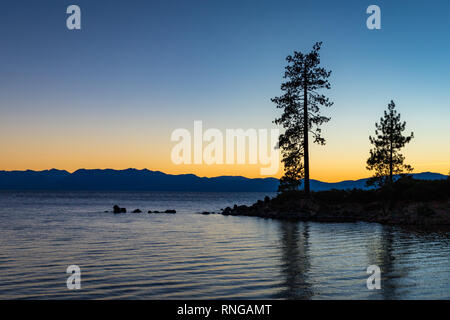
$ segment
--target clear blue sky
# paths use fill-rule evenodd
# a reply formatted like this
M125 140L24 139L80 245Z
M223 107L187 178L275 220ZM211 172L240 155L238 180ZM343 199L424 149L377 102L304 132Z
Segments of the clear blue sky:
M1 1L0 8L1 69L0 84L0 146L6 152L0 159L0 169L40 169L54 167L71 170L81 167L149 167L155 169L169 160L170 131L180 127L191 128L194 120L203 120L207 127L228 128L264 128L274 126L271 122L278 114L269 98L278 95L286 56L294 50L308 51L315 41L323 41L322 62L333 71L329 95L336 104L325 113L333 118L323 129L329 145L313 149L312 176L325 180L364 177L364 162L368 152L368 135L373 132L374 124L391 99L395 100L409 129L416 132L415 146L409 147L407 154L418 171L446 172L450 165L448 120L450 116L450 40L450 1L382 1L378 0L324 1L195 1L116 1L81 0L25 1ZM80 5L82 12L82 31L66 30L66 7L72 4ZM372 4L380 5L382 14L382 30L366 29L366 8ZM131 158L122 157L119 162L109 161L110 155L125 149ZM139 152L144 149L158 150L155 158ZM168 165L165 171L175 170Z

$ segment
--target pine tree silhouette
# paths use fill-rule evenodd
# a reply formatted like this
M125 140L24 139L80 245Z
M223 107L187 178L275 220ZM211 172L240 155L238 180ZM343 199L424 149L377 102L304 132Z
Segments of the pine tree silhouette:
M333 105L331 101L316 90L325 89L330 89L329 77L331 73L320 66L320 58L319 51L323 42L318 42L313 47L312 51L307 54L295 51L293 55L287 56L286 60L288 64L285 68L284 79L288 79L281 84L282 96L271 99L283 112L280 118L275 119L274 123L282 125L285 131L279 138L279 146L282 151L282 161L284 165L285 175L281 178L279 191L292 190L297 190L300 183L300 179L304 177L304 189L307 196L310 192L309 153L309 145L308 136L310 132L313 136L314 142L324 146L325 140L321 135L321 125L331 119L320 115L321 106L329 107Z
M374 148L370 150L370 156L367 161L367 169L375 172L374 176L368 180L367 184L381 186L387 184L392 184L393 180L393 175L405 172L410 172L414 169L410 165L404 164L405 157L399 151L414 137L413 132L408 136L402 135L407 122L400 122L400 115L395 109L395 103L391 100L388 106L388 110L384 112L384 116L380 118L380 122L375 124L376 128L375 133L375 137L370 136L369 139Z

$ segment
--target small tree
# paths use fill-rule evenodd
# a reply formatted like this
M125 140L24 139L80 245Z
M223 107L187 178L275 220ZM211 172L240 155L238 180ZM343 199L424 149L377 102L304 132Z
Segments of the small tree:
M406 144L410 142L413 137L413 132L408 136L402 135L407 122L400 122L400 115L395 109L395 103L391 100L388 106L388 110L384 112L384 116L380 119L380 123L376 123L375 137L370 136L369 139L374 148L370 150L370 156L367 161L367 169L375 172L374 176L366 183L371 186L376 184L380 186L387 184L392 184L393 180L393 175L411 171L414 169L409 165L404 163L405 157L399 152Z
M282 150L282 161L284 165L285 175L280 181L280 191L287 190L297 190L300 183L300 179L304 177L304 187L306 195L310 193L309 160L309 151L308 134L313 133L314 142L321 145L325 145L325 140L321 135L320 125L329 121L331 119L320 115L320 106L330 107L333 103L326 97L316 91L322 89L330 89L329 77L332 72L319 67L320 63L319 51L323 42L318 42L313 47L312 51L307 54L296 52L285 59L289 63L285 68L284 78L287 79L281 86L284 95L272 99L279 109L283 109L283 114L273 122L283 125L285 132L279 137L279 146Z

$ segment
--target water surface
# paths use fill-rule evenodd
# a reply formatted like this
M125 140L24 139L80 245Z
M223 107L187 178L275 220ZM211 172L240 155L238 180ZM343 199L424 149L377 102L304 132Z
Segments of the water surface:
M249 204L264 197L266 193L179 193L157 192L0 192L0 299L183 299L404 299L450 299L450 231L421 231L364 223L296 223L255 218L196 214L201 211L217 210L233 204ZM382 272L382 290L368 290L366 286L366 270L369 265L378 265ZM107 212L115 204L132 209L153 210L177 209L177 215L143 213L115 215ZM74 264L81 268L82 290L68 290L66 286L66 267Z

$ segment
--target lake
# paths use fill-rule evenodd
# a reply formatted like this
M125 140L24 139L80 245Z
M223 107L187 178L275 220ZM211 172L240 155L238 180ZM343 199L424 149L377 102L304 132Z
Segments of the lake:
M450 299L450 234L449 230L418 231L413 229L366 223L319 223L278 221L259 218L197 214L202 211L214 211L236 204L251 204L269 193L110 192L2 192L0 198L0 299ZM366 285L367 269L372 264L381 268L381 290L369 290ZM66 284L69 275L65 271L70 264L81 268L81 290L68 290ZM139 208L146 213L114 215L110 212L114 203L131 210ZM178 214L147 214L147 210L161 210L176 209Z

